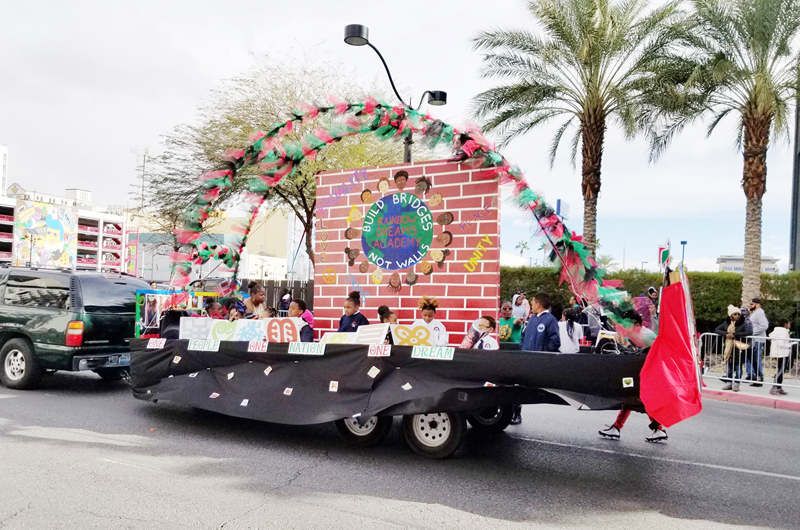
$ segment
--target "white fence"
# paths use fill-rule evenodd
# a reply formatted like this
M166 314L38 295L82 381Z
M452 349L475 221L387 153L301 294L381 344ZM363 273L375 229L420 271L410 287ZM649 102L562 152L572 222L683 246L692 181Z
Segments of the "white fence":
M791 387L800 388L800 339L772 339L768 337L747 336L745 340L730 345L726 356L726 338L714 333L705 333L700 336L699 349L704 368L704 377L716 378L734 385L741 383L753 383L761 375L764 387ZM780 352L788 353L788 357L775 357Z

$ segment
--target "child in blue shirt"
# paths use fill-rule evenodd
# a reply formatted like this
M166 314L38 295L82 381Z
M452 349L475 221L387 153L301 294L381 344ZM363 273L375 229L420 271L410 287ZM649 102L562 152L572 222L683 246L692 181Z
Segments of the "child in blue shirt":
M359 326L369 324L368 320L359 311L361 302L359 291L352 291L349 295L344 304L344 309L345 313L341 318L339 324L338 332L356 332Z

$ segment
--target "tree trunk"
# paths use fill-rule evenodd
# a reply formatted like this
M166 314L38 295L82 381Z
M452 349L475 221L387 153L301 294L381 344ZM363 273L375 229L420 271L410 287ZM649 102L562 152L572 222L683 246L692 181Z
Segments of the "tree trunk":
M772 117L768 115L750 113L746 111L743 121L744 127L744 161L742 185L747 201L746 212L743 278L742 289L742 303L746 305L752 298L761 296L761 236L762 198L766 190L766 157Z
M582 154L582 190L584 201L584 225L583 240L586 246L591 252L592 259L596 253L596 227L597 205L601 182L601 167L604 137L606 128L605 115L602 108L587 109L581 122Z
M312 237L314 225L314 215L312 211L306 219L301 219L302 223L303 222L306 233L305 241L306 243L306 250L312 264L312 268L316 264L315 259L315 254L313 242Z

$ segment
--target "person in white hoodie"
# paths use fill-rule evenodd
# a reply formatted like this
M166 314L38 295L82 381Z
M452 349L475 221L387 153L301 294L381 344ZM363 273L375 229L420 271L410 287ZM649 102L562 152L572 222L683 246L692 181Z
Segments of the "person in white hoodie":
M782 389L783 378L785 369L792 351L792 342L790 336L790 322L787 318L782 318L777 320L777 325L769 335L771 340L769 356L777 359L777 369L773 387L769 392L773 395L787 395L788 393Z
M449 335L443 323L436 319L436 312L439 306L439 302L435 297L423 296L418 302L418 307L420 310L421 319L416 320L411 327L420 326L425 326L430 330L431 336L431 342L434 346L443 347L448 346L449 339Z

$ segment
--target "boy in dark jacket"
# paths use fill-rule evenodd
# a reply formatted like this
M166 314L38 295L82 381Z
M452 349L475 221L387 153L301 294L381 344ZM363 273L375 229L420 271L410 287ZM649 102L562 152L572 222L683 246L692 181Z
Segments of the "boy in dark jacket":
M539 293L533 298L532 311L533 316L530 319L524 332L521 350L535 351L558 352L560 347L560 337L557 319L550 313L550 295L543 293Z

